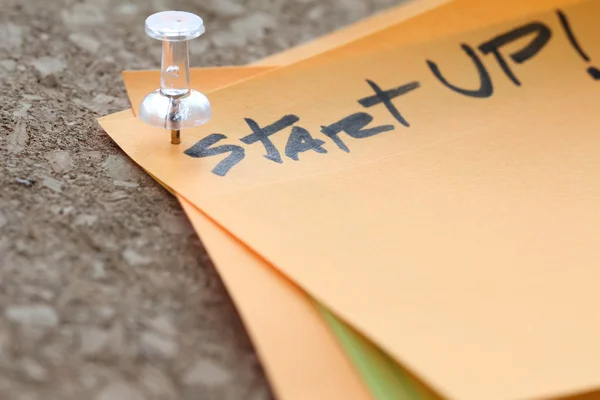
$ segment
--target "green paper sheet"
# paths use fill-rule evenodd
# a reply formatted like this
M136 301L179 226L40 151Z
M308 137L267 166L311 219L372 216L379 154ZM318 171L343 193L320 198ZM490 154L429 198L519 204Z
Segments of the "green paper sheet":
M393 360L384 352L333 314L321 304L316 303L317 308L331 329L366 384L375 400L436 400L441 398L432 393Z

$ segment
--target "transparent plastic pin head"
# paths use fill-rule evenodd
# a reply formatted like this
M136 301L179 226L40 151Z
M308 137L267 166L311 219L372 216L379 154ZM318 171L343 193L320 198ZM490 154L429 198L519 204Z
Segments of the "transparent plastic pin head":
M198 37L205 32L203 21L200 17L192 13L177 11L166 11L153 14L147 18L145 24L145 31L149 37L162 41L162 52L160 86L158 90L147 95L141 104L139 116L144 122L157 127L172 130L177 130L199 126L209 121L212 115L211 105L206 96L199 92L190 88L189 57L188 41Z
M175 11L157 12L146 19L145 26L146 34L150 37L158 40L179 41L185 41L197 38L205 32L203 20L198 16L189 12Z

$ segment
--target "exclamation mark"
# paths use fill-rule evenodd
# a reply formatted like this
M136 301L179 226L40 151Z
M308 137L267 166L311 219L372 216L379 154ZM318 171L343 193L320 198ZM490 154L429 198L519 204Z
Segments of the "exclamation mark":
M586 62L590 62L590 58L583 50L575 37L574 33L571 28L570 24L566 16L561 10L557 11L562 27L563 27L570 42L577 52ZM591 77L595 80L600 80L600 70L593 66L589 66L587 71Z

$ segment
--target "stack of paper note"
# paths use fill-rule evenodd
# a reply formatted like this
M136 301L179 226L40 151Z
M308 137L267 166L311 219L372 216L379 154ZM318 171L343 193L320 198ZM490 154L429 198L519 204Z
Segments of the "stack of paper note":
M313 42L246 67L194 69L191 86L207 94L213 106L213 118L204 126L183 131L180 146L170 145L167 132L148 126L136 117L143 96L156 89L159 71L124 72L123 76L133 109L99 119L116 144L178 198L212 258L240 312L278 399L438 399L493 400L555 398L600 399L600 224L600 70L600 1L552 0L423 0L411 2Z

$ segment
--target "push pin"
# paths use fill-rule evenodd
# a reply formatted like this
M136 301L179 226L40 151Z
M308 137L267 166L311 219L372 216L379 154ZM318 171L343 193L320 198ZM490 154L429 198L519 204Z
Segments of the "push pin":
M150 125L166 129L171 131L171 144L180 144L180 129L199 126L209 121L212 115L211 105L206 96L199 92L190 88L189 55L188 41L198 37L205 32L203 21L200 17L192 13L177 11L164 11L149 16L145 22L145 32L149 37L163 41L162 52L160 88L145 97L141 104L139 115L142 121Z

